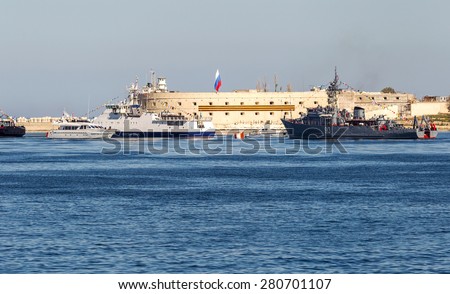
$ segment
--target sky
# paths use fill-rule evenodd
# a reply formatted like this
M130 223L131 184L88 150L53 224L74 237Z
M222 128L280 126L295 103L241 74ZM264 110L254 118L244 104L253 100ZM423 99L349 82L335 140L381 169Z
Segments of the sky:
M152 69L159 76L166 76L169 89L177 91L213 92L215 69L220 70L223 85L221 91L255 88L258 81L266 81L272 91L274 75L284 90L289 82L295 91L307 91L313 86L324 85L333 79L336 65L341 80L358 90L379 91L388 85L400 92L414 93L419 98L425 95L450 95L450 1L443 0L411 1L397 0L271 0L235 0L219 1L197 0L184 1L166 0L118 0L112 1L90 0L63 1L49 0L0 0L0 109L15 117L60 116L64 110L77 115L82 115L116 97L126 98L126 87L138 77L142 85L148 80Z

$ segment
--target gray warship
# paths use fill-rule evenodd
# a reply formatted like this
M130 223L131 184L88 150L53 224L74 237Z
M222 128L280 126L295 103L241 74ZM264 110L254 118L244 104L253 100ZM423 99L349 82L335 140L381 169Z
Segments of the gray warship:
M307 109L307 114L296 119L281 119L290 139L338 139L342 138L357 139L427 139L436 138L438 133L435 125L427 118L423 116L420 124L415 116L414 123L412 128L408 128L400 124L393 120L387 119L382 116L376 118L366 119L364 108L359 107L355 107L352 113L344 109L340 110L337 105L337 94L341 91L339 88L339 78L335 70L335 78L329 85L327 89L328 103L327 107L319 107Z

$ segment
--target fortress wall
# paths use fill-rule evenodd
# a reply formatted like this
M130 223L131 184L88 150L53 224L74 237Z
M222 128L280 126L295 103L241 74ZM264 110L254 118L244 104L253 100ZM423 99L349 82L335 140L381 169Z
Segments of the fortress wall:
M160 112L165 110L193 117L211 117L217 129L247 128L258 129L262 128L265 122L269 122L276 129L283 129L280 118L297 118L309 108L328 105L328 97L325 90L319 90L304 92L258 92L254 90L226 92L170 92L141 94L140 97L145 109L151 111ZM410 94L390 94L366 92L343 91L338 97L339 107L351 110L356 106L362 106L369 112L379 113L384 109L392 109L397 105L396 114L408 110L409 101L415 98ZM384 110L387 114L392 112Z
M414 116L431 115L435 115L441 113L449 113L447 106L447 102L417 102L419 103L415 103L411 104L411 115Z

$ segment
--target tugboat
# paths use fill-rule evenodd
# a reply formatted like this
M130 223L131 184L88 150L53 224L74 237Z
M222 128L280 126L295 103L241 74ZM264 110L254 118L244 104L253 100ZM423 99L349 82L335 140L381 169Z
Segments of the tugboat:
M2 112L0 114L0 137L21 137L25 135L26 131L25 127L21 126L16 126L16 124L13 118L6 114Z
M327 90L328 100L328 106L308 109L306 115L296 119L282 119L282 122L286 129L290 139L337 139L341 138L362 139L427 139L436 138L438 133L436 127L428 118L422 117L421 124L414 116L414 124L412 128L408 128L392 120L385 119L383 115L377 118L365 119L365 108L357 107L354 108L353 114L344 109L340 111L337 105L337 95L340 91L339 87L339 78L335 70L335 78L330 84Z

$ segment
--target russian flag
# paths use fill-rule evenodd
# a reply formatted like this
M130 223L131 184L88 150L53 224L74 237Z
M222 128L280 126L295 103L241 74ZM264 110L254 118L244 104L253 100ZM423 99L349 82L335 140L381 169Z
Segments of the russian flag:
M222 84L221 78L219 72L219 70L217 70L215 76L215 80L214 87L216 91L217 92L218 92Z

